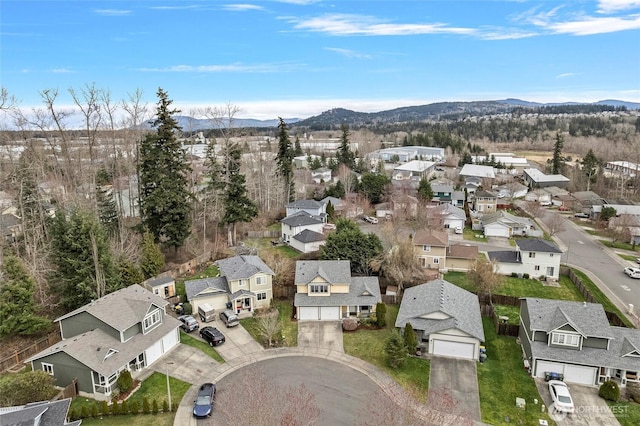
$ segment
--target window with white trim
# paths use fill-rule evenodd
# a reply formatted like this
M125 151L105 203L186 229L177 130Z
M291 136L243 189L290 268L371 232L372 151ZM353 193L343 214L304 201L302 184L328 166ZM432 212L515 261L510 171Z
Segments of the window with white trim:
M324 293L328 293L328 285L326 284L313 284L309 286L309 292L312 293L320 294Z
M434 257L433 260L433 264L439 264L439 259L438 257Z
M534 268L535 271L539 271L540 270L540 266L539 265L535 265Z
M259 285L263 285L267 283L267 280L265 276L257 276L256 279L256 284Z
M431 246L429 245L423 245L422 249L424 253L425 252L430 252L431 250Z
M534 252L529 252L529 258L535 258L536 253Z
M578 347L580 343L580 336L576 334L560 333L552 333L552 343L554 344L574 347Z
M43 362L42 364L41 362L42 370L45 372L50 375L54 375L54 373L53 364Z
M149 330L157 325L161 322L161 314L160 309L157 309L145 317L143 321L143 333L145 333Z
M259 301L263 300L266 300L267 296L266 292L261 292L263 293L257 293L257 300Z

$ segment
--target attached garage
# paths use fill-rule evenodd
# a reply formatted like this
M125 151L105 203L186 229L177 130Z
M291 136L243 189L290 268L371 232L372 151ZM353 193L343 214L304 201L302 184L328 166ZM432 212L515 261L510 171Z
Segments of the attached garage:
M299 316L298 320L312 320L316 321L319 320L319 308L317 307L300 307L299 310Z
M592 386L596 383L597 367L591 367L568 364L546 361L538 360L536 363L535 377L544 378L545 376L545 372L552 372L559 373L564 375L564 381L567 382Z
M163 353L167 352L175 346L177 345L179 339L178 336L179 334L178 329L174 329L176 330L173 330L163 337L162 341L162 345Z
M340 318L340 308L335 306L331 307L321 307L320 310L320 317L319 319L324 321L333 320L339 320Z
M433 340L433 350L431 354L436 355L467 359L474 360L476 359L475 352L475 345L472 343L459 342L444 340Z
M326 321L340 320L340 307L335 307L299 307L299 320Z
M493 224L487 224L484 228L484 235L487 237L502 237L506 238L510 237L510 229L502 224L495 223Z
M207 303L213 307L216 313L220 312L226 309L226 304L229 300L228 294L221 294L212 297L196 298L190 301L192 308L192 313L197 313L200 304Z
M162 356L163 352L162 347L162 340L159 340L150 347L145 351L146 367L150 365Z

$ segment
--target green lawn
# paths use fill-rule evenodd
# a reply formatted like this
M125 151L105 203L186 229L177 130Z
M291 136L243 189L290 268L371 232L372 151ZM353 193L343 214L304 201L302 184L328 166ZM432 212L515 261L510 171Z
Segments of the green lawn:
M483 233L479 231L475 231L469 228L464 228L463 233L463 238L466 240L482 242L487 242L487 238L485 237L484 237Z
M534 381L523 367L522 352L514 337L497 336L493 324L489 318L483 318L485 337L485 346L487 350L487 361L477 364L482 421L494 425L500 425L510 423L528 425L538 425L538 419L546 419L550 425L555 424L548 416L547 412L541 413L541 406L534 404L534 399L542 400L538 392ZM526 402L526 410L516 408L516 397L524 398Z
M629 255L618 253L618 255L622 258L626 260L635 262L637 258L637 256Z
M493 305L495 312L497 316L506 316L510 319L507 322L507 324L515 325L519 325L519 319L520 311L518 306L497 305Z
M606 240L599 240L602 244L610 248L627 250L630 251L636 251L640 250L640 246L635 245L635 247L631 244L623 242L618 241L614 243L610 241Z
M429 382L429 360L411 357L402 368L394 369L387 365L384 349L385 342L393 330L399 307L394 305L387 305L387 324L384 329L376 330L359 330L352 332L344 332L343 339L345 353L364 360L382 369L404 387L410 391L418 399L422 401L426 399Z
M198 279L210 277L215 277L219 275L219 271L218 267L210 263L206 268L196 274L192 275L193 276L182 277L176 281L176 292L181 298L180 300L184 302L187 300L186 296L186 292L184 284L185 281Z
M278 339L275 344L279 346L293 347L297 346L298 327L297 322L292 321L293 306L291 301L275 301L279 313L279 317L282 329L281 330L282 339ZM240 321L241 325L249 332L256 341L262 344L266 347L267 343L259 331L258 322L254 317L242 319Z
M640 425L640 404L632 402L611 402L607 401L617 419L620 422L621 426L635 426Z
M224 360L218 353L215 349L205 342L197 339L186 333L181 330L180 333L180 337L181 343L195 348L200 350L221 364ZM195 330L194 333L198 333Z
M293 248L287 245L281 245L277 247L277 249L280 253L289 258L294 259L300 256L301 253Z
M576 301L583 301L584 299L575 287L568 277L561 276L559 281L560 287L544 286L540 281L532 279L517 278L505 276L502 285L495 290L493 294L509 295L519 297L530 297ZM467 279L467 274L463 272L449 272L444 275L446 280L463 288L470 291L478 291Z

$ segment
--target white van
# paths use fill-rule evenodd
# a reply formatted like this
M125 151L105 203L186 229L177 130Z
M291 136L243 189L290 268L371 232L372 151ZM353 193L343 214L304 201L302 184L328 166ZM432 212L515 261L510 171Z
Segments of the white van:
M198 315L199 315L202 322L207 322L214 321L215 319L215 313L214 309L210 304L206 303L203 303L198 306Z

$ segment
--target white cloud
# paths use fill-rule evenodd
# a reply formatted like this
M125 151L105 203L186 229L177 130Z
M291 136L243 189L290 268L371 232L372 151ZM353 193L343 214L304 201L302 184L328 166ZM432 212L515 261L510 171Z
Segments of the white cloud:
M228 4L221 7L225 10L232 11L248 11L263 10L265 9L261 6L249 4Z
M631 9L640 8L640 0L600 0L598 3L598 13L614 13L623 10L627 10Z
M577 74L575 73L563 73L556 76L557 79L561 79L575 76Z
M183 72L206 73L231 72L256 73L263 73L286 72L301 68L301 64L292 63L256 64L250 65L235 63L236 64L213 65L177 65L159 68L139 68L138 71L145 72Z
M579 36L591 35L615 32L629 30L635 30L640 29L640 14L627 19L618 17L605 17L601 18L595 17L586 17L572 21L547 24L546 28L558 34L569 34Z
M131 10L119 9L96 9L95 8L94 13L105 16L124 16L129 15L133 12Z
M149 9L156 10L178 10L195 9L200 7L197 5L182 5L180 6L153 6L149 7Z
M342 55L348 58L357 59L371 59L373 55L361 53L352 50L340 48L326 47L323 49L325 50L337 53Z
M50 70L50 72L55 73L63 74L64 73L71 73L76 72L68 68L62 67L60 68L54 68Z

